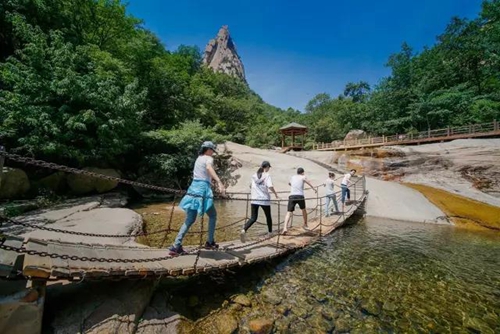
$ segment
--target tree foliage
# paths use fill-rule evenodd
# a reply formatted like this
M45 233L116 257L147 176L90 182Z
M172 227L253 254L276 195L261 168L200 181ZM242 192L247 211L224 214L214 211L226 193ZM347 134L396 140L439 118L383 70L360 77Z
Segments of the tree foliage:
M479 17L473 20L453 18L434 46L416 54L408 44L403 43L400 51L390 56L386 65L391 69L391 75L383 79L371 90L367 82L347 83L343 95L333 99L323 93L313 98L306 107L306 113L310 116L306 122L312 128L315 138L319 141L329 141L342 138L350 129L362 129L376 135L402 133L431 128L442 128L480 122L488 122L500 119L500 0L484 1Z

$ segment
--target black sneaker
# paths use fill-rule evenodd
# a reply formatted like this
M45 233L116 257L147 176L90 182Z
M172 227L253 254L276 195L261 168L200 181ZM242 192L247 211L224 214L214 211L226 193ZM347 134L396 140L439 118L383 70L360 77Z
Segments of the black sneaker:
M169 255L171 256L175 256L184 255L188 253L182 248L182 246L177 247L173 246L172 245L169 249Z
M219 247L219 245L214 242L210 243L207 241L205 244L204 248L207 249L218 249Z

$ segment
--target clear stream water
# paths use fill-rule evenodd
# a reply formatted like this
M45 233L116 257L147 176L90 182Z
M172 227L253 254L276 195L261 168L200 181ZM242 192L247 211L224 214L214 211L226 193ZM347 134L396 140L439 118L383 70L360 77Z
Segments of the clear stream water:
M170 303L174 309L192 320L201 319L213 311L228 312L238 320L240 332L248 332L248 321L260 317L273 320L275 332L307 333L311 332L394 333L406 332L411 333L500 333L500 234L496 232L474 232L447 226L390 221L377 219L365 219L340 229L313 247L267 264L256 265L236 272L190 279L188 283L163 287L170 296ZM252 300L252 307L236 307L227 300L236 294L244 294Z

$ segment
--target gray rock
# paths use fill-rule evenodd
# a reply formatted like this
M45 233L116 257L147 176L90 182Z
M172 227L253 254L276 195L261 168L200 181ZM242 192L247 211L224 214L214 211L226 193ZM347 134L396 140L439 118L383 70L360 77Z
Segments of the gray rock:
M30 183L28 178L25 172L20 169L4 167L2 171L0 186L0 198L7 199L14 199L19 198L26 194L30 188Z
M367 135L366 134L363 130L359 130L355 129L356 130L350 130L346 135L344 139L347 141L350 141L358 139L366 138Z
M70 174L67 178L67 182L69 186L73 193L78 194L86 194L95 191L102 193L109 191L115 188L119 184L115 181L107 180L99 178L91 177L81 174ZM87 171L114 177L120 177L120 173L118 171L111 169L103 169L91 167L83 168Z
M277 293L270 289L267 289L262 292L262 294L263 298L268 302L274 305L278 305L282 302L282 298L276 294Z
M251 301L246 295L240 294L232 298L232 301L237 304L239 304L246 307L250 307L252 305Z
M131 209L117 208L113 209L105 208L96 208L88 211L79 211L72 214L51 224L48 224L49 227L71 231L87 232L116 235L129 235L137 232L142 229L142 217ZM132 243L134 239L130 237L114 237L108 238L66 234L41 230L35 230L21 235L24 237L31 237L39 239L47 239L74 242L106 244L127 244Z
M41 179L37 182L36 183L36 187L41 188L47 188L57 193L63 192L67 185L66 182L66 174L63 172L57 172Z
M46 309L54 315L54 320L51 324L55 334L86 333L134 333L137 328L138 320L148 305L154 290L155 283L150 281L125 282L87 282L89 283L50 286L47 295Z
M150 304L146 309L137 327L136 334L174 334L179 332L178 326L188 322L190 321L178 314L170 310L166 302L168 296L164 293L160 292L156 292L153 297Z
M227 26L222 26L215 39L210 40L205 49L203 59L203 64L217 72L221 72L241 79L246 82L243 64L237 52L236 47L231 37Z
M216 327L219 333L224 334L230 334L235 333L238 329L238 322L235 317L229 314L224 314L222 315L217 317L215 321Z

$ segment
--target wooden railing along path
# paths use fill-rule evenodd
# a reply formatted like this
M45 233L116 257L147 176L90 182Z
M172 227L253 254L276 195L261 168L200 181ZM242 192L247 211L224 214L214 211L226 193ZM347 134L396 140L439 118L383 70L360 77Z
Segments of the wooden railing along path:
M500 136L500 123L494 119L494 122L456 127L450 127L442 129L431 130L407 134L398 134L390 136L373 137L351 140L336 141L329 143L315 143L312 149L319 150L330 151L359 149L363 148L396 145L410 145L435 142L448 141L457 139L476 138L483 137Z

